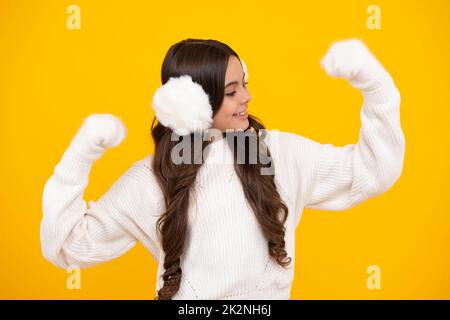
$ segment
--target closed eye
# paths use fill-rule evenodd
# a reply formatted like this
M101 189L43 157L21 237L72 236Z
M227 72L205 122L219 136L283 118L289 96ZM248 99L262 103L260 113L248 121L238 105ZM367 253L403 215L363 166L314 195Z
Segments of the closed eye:
M225 95L229 96L234 96L236 93L236 91L234 91ZM248 84L248 82L244 82L244 87L245 89Z

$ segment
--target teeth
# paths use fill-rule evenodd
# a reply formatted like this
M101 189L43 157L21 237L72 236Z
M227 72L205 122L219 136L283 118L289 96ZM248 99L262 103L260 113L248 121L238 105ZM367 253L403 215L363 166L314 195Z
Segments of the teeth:
M241 116L245 114L247 112L245 111L235 114L235 116Z

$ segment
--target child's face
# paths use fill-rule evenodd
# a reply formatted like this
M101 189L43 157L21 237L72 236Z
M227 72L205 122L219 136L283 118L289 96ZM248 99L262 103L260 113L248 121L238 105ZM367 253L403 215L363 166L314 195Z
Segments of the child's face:
M243 116L237 116L236 114L243 111L246 111L248 107L248 102L250 101L251 97L244 81L244 72L240 60L234 56L230 56L227 67L225 79L225 90L223 102L215 116L213 118L213 127L222 131L225 132L226 129L239 129L246 130L249 125L248 117L246 112ZM230 82L231 84L227 86Z

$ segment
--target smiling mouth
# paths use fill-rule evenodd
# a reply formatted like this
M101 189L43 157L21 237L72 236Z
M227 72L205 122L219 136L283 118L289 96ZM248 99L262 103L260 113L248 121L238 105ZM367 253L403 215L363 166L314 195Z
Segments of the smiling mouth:
M247 111L244 111L239 113L233 114L233 116L234 118L240 120L246 120L248 119L248 115Z
M247 115L247 111L246 110L238 113L233 114L233 116L238 116L238 117L242 116L246 116Z

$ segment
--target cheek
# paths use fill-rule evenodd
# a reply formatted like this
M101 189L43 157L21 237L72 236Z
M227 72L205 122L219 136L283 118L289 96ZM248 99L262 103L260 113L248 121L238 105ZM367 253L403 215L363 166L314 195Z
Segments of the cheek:
M232 116L235 111L237 107L235 103L230 102L225 104L223 110L224 108L224 115L229 118L232 117Z
M233 103L229 102L224 102L220 108L219 111L216 116L221 119L224 120L228 120L233 117L232 115L236 109L235 105Z

